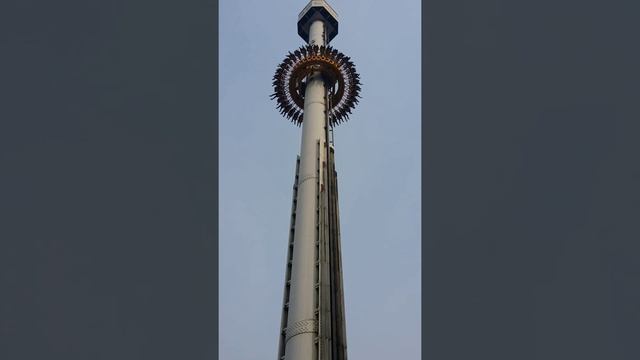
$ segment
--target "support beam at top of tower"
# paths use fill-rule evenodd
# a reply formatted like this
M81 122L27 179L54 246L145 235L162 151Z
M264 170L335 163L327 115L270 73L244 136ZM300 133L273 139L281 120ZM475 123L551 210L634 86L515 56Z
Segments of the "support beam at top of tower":
M325 0L312 0L300 13L298 17L298 34L309 44L309 35L311 24L317 20L321 20L325 26L326 43L328 44L338 33L338 18L337 14Z

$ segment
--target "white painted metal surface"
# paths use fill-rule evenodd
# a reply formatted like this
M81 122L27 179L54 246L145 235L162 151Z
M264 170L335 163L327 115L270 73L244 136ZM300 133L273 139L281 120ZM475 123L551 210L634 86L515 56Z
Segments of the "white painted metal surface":
M325 88L324 83L319 74L315 74L310 77L305 93L304 114L302 129L302 133L295 227L289 308L287 327L287 338L285 356L286 360L313 360L317 357L314 343L318 324L315 320L314 311L317 305L315 296L315 272L317 229L317 216L316 211L318 206L317 189L317 179L322 173L318 168L318 141L320 145L320 164L325 160L325 134L324 130L325 122ZM324 45L324 23L318 19L310 26L309 44ZM320 179L321 185L324 179Z
M322 7L326 9L330 15L337 19L338 19L338 16L334 9L325 1L323 0L311 0L303 10L299 13L298 20L302 19L302 18L307 11L313 7Z

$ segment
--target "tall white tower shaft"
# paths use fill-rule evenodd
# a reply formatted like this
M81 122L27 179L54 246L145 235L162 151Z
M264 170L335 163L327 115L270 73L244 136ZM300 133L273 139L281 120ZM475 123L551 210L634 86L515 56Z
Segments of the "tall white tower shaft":
M318 208L319 196L317 185L324 186L323 173L319 167L325 160L325 132L326 120L325 85L320 73L312 73L307 83L305 94L299 169L296 216L295 224L292 269L291 270L291 288L289 298L289 311L287 327L286 360L311 360L316 358L314 343L318 326L314 312L318 304L314 288L317 282L316 266L317 256L316 243L318 239ZM325 27L323 21L317 20L311 24L309 32L309 45L325 45Z
M360 87L359 77L350 58L328 45L338 32L337 13L323 0L311 0L298 16L298 33L308 44L288 54L276 70L273 80L274 92L270 97L277 101L277 107L282 115L298 125L302 125L301 147L297 162L293 191L292 209L289 235L278 352L278 360L347 360L346 327L342 275L337 174L335 166L335 149L329 139L329 129L347 120L359 97Z

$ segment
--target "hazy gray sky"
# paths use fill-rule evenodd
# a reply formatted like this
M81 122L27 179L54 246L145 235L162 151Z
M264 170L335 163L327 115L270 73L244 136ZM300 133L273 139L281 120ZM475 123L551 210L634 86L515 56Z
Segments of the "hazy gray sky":
M420 2L416 0L385 2L333 0L329 2L339 15L339 34L331 43L354 60L363 82L362 99L349 121L336 129L335 133L340 199L348 353L352 359L420 359L420 195ZM295 161L300 145L300 129L281 117L270 99L272 75L285 54L303 44L296 31L297 14L307 4L304 0L268 1L240 1L222 0L220 4L220 144L219 224L220 356L221 360L244 360L276 358L280 322L286 251Z

